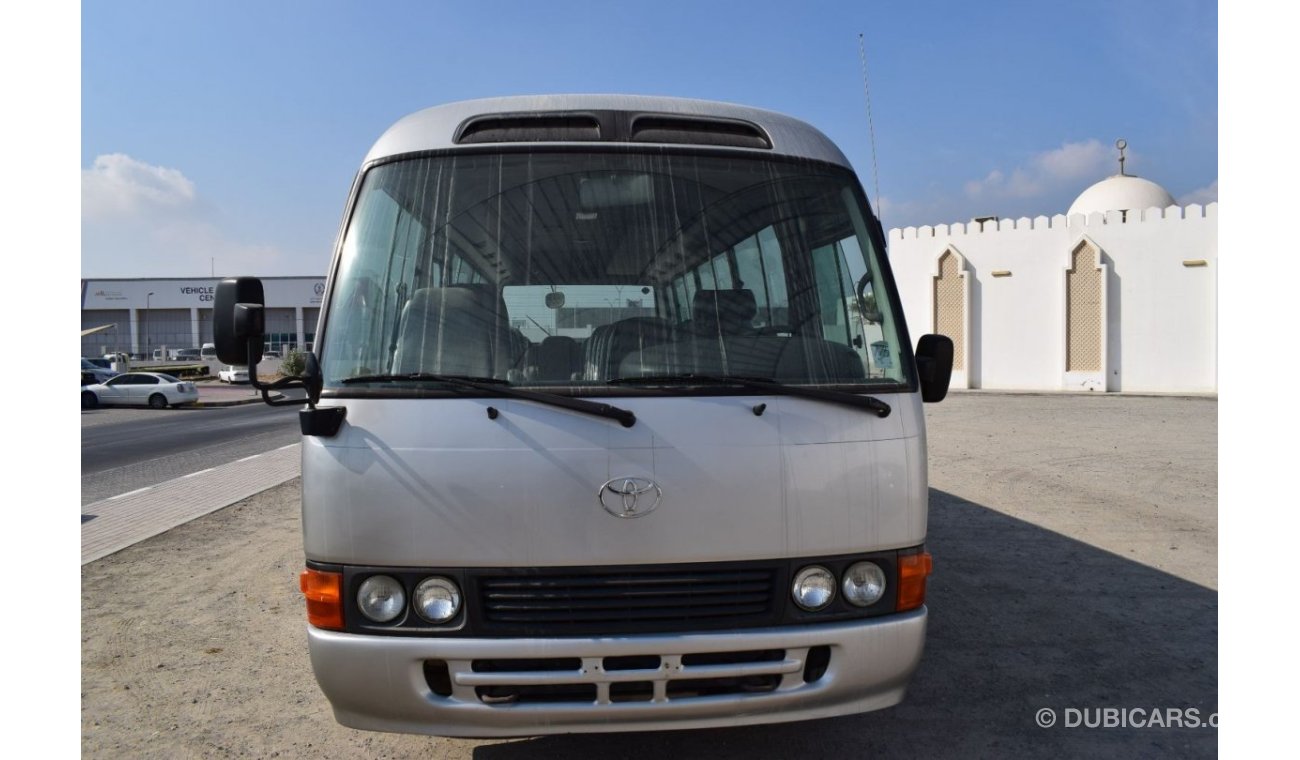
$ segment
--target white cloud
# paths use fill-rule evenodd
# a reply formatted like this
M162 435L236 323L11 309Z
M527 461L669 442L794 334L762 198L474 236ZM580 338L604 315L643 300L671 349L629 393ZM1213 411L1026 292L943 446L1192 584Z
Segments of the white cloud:
M175 208L192 204L195 199L194 183L185 177L179 170L147 164L124 154L99 155L91 168L82 170L82 220L109 218L144 213L157 208Z
M1115 160L1112 149L1103 145L1095 139L1080 143L1064 143L1062 147L1039 154L1033 160L1033 164L1046 177L1055 180L1095 179L1099 171L1103 171L1107 164Z
M912 218L922 211L921 204L915 201L896 201L889 196L881 196L875 211L877 215L886 225L890 222L884 220L899 218Z
M921 200L895 200L887 196L882 196L878 213L882 224L886 230L897 227L932 225L957 221L964 221L970 218L969 208L970 204L966 199L936 194Z
M952 191L934 190L922 198L882 198L882 222L887 228L967 222L979 216L999 216L1003 218L1029 217L1064 213L1074 198L1089 185L1117 171L1115 150L1096 139L1064 143L1058 147L1036 153L1017 166L994 168L981 178L966 181Z
M1011 199L1037 199L1056 194L1066 188L1076 189L1080 181L1104 176L1108 163L1114 160L1110 150L1095 138L1084 142L1067 142L1058 148L1039 153L1032 157L1026 165L1014 168L1008 173L996 168L981 180L967 181L964 186L966 196L974 201L989 202Z
M1207 186L1192 191L1178 198L1176 202L1180 205L1197 204L1203 205L1218 201L1218 195L1217 178Z
M214 266L218 276L232 274L267 275L297 273L282 271L289 263L275 246L241 241L219 219L219 213L199 195L195 184L178 169L152 165L124 154L99 155L91 167L82 171L82 275L89 277L128 277L151 276L183 277L207 275Z
M920 201L900 201L891 203L884 199L880 220L886 232L895 228L918 227L969 221L972 215L969 210L970 202L961 196L935 194Z

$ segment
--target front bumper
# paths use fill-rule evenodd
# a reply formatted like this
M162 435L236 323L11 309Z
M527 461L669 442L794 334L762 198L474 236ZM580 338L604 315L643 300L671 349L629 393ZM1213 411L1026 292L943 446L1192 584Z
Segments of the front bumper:
M709 633L542 639L459 639L355 635L308 627L310 654L316 677L341 724L358 729L452 736L493 737L565 733L698 728L805 720L869 711L898 704L921 658L927 613L924 607L911 612L853 622ZM495 684L557 685L578 683L594 689L595 699L538 703L494 703L482 701L475 689ZM673 696L671 683L730 677L760 676L780 680L773 690L757 693ZM471 664L476 660L522 660L576 658L582 663L575 669L516 672L479 672ZM701 665L682 664L683 655L747 652L784 649L784 657L768 662ZM445 697L435 693L424 673L426 660L447 662L452 692ZM612 670L603 667L604 658L658 656L662 664L654 669ZM653 696L639 702L610 699L613 684L653 683ZM824 676L805 682L805 659L815 647L829 647L830 655Z

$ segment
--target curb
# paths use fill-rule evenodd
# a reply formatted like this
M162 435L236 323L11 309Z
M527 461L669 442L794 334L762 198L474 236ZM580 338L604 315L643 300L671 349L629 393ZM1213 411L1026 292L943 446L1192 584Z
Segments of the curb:
M235 461L87 504L82 506L81 541L81 565L85 565L291 480L300 475L301 444L295 443Z
M231 401L195 401L195 407L201 409L211 409L219 407L242 407L247 404L259 404L263 403L260 395L255 399L239 399ZM284 396L272 396L272 399L282 399Z
M213 408L244 405L259 403L264 403L263 398L260 395L243 399L219 400L199 400L194 405L199 408ZM280 393L274 393L269 397L273 400L279 400L284 398L284 395Z

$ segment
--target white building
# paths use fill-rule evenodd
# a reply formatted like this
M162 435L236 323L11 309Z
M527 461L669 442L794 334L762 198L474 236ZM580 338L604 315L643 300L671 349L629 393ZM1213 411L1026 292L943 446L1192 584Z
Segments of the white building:
M198 348L212 340L212 307L218 278L161 279L144 278L140 279L82 279L82 330L112 325L107 329L82 337L82 356L99 356L109 352L148 355L164 346L169 349ZM325 277L262 277L266 302L267 347L279 350L310 347L314 340L325 284Z
M952 388L1158 392L1217 392L1217 204L1181 206L1158 184L1123 173L1088 187L1064 215L892 229L889 233L889 255L912 336L934 331L952 337L956 349Z

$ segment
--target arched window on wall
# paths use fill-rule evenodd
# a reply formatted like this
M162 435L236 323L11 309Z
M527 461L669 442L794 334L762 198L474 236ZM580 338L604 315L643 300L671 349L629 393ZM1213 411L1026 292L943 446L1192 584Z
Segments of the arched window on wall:
M933 332L947 336L952 340L954 349L953 373L964 373L966 369L967 335L967 287L964 262L956 251L949 248L937 260L937 273L934 277L932 299L933 309L932 318Z
M1071 268L1066 272L1067 286L1066 372L1103 372L1104 333L1105 325L1103 314L1103 273L1100 266L1099 251L1087 240L1079 243L1071 254Z

